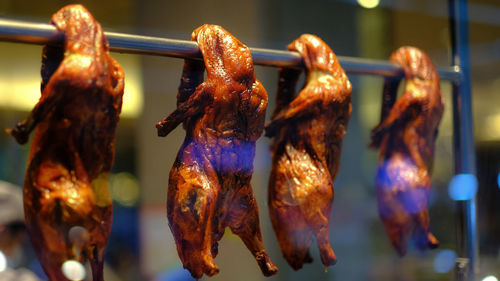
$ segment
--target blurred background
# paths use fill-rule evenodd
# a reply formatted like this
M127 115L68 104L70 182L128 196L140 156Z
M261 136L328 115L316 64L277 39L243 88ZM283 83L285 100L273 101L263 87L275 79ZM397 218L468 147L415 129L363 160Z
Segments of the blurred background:
M453 268L456 256L456 202L449 196L448 186L453 174L451 85L447 82L440 83L447 102L437 141L430 203L431 229L441 242L439 249L422 253L411 247L406 257L400 259L391 247L377 213L374 186L377 153L367 148L369 131L379 120L383 79L379 77L349 75L353 88L353 110L343 147L340 171L335 183L335 195L331 223L331 241L340 262L327 270L321 265L315 244L311 249L314 262L295 273L283 259L269 219L267 207L267 184L270 168L269 140L263 136L258 142L252 183L258 203L264 244L271 257L281 271L271 278L263 277L254 259L239 238L227 231L221 242L216 260L221 272L208 280L447 280L453 279ZM78 1L86 6L105 30L126 33L189 40L192 30L205 23L221 25L249 47L281 49L303 33L312 33L321 37L338 55L386 60L393 51L403 45L414 45L426 52L437 66L450 66L450 38L446 0L250 0L246 1L224 0L173 0L165 1L143 0ZM111 53L123 66L126 76L123 113L117 130L115 162L110 180L110 189L114 204L114 222L106 259L106 280L190 280L189 275L182 269L167 222L165 202L169 171L185 134L181 126L166 138L157 138L154 124L173 110L183 62L175 58ZM478 173L478 219L480 250L480 274L478 280L500 276L500 156L500 2L495 0L469 0L474 131ZM42 46L0 42L0 128L9 128L26 117L40 96L40 67ZM0 0L0 17L46 23L58 9L74 1L55 0L35 1ZM0 134L0 179L22 186L29 145L19 146L6 134ZM256 75L267 90L270 98L267 119L272 109L277 85L277 68L256 66ZM44 277L27 246L25 266Z

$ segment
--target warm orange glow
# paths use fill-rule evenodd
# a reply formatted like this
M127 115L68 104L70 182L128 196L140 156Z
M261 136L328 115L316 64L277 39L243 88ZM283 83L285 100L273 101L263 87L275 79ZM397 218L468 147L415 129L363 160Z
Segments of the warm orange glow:
M2 66L10 66L0 68L0 106L4 108L13 108L18 110L31 111L40 98L40 84L41 80L40 73L40 56L41 50L38 46L24 45L5 43L0 44L0 52L8 55L2 55ZM112 57L116 59L122 66L125 72L125 85L121 117L137 118L140 114L143 106L143 93L141 65L139 56L112 53Z

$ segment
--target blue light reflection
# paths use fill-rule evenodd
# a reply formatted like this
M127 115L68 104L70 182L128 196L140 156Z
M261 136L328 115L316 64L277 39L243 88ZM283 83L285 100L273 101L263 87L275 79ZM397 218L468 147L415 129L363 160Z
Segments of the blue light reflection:
M497 178L497 184L500 189L500 173L499 171Z
M472 174L457 174L451 179L448 190L449 192L449 196L454 200L468 200L473 199L477 191L478 186L478 182L476 177Z
M457 255L456 254L453 250L449 250L445 249L438 252L434 259L434 268L436 272L441 273L446 273L453 269Z

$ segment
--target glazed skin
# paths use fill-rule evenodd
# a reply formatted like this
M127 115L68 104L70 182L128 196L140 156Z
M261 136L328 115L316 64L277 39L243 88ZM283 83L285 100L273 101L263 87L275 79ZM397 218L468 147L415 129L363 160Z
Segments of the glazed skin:
M266 91L255 77L251 55L248 48L221 27L213 25L204 25L193 31L192 40L197 41L205 62L186 59L177 98L177 109L167 117L157 124L158 136L165 136L182 122L186 131L186 136L170 173L167 201L167 212L169 225L175 239L179 256L185 268L189 270L194 278L201 278L203 274L211 276L220 271L214 261L218 249L218 242L222 237L226 226L239 236L254 256L264 275L269 276L277 272L277 269L269 258L262 243L257 206L250 183L253 170L253 160L255 153L255 142L263 132L267 97ZM205 67L207 72L207 79L203 81Z
M332 50L318 37L306 34L297 39L288 46L288 50L300 52L306 65L306 82L304 88L295 97L295 87L301 71L283 68L279 69L279 82L276 105L271 122L266 128L266 136L272 137L271 151L273 158L268 193L268 203L272 224L285 259L296 270L300 269L304 264L313 261L308 252L315 236L318 245L322 262L326 266L335 265L336 257L331 247L329 237L329 219L334 196L334 187L333 182L338 172L342 141L351 112L351 85Z
M43 51L41 97L27 119L9 131L20 144L26 143L31 131L36 128L29 156L24 186L24 203L26 226L36 254L50 280L54 281L67 280L62 273L61 266L65 260L71 259L82 261L86 258L90 261L94 281L103 279L103 259L112 221L112 201L108 192L108 177L114 158L114 135L121 108L124 85L124 74L120 65L108 55L108 44L99 25L86 9L79 5L71 5L63 8L53 15L51 22L64 36L64 47L46 46Z
M406 79L406 86L405 91L399 99L395 100L399 81L387 79L384 85L384 97L381 122L372 130L371 141L371 146L379 149L378 171L376 178L376 189L379 213L392 244L401 256L405 255L410 237L414 234L415 245L421 250L437 247L439 243L430 231L430 222L427 208L435 142L438 128L444 109L443 97L440 91L438 74L430 60L422 51L412 47L402 47L391 55L390 60L403 66Z

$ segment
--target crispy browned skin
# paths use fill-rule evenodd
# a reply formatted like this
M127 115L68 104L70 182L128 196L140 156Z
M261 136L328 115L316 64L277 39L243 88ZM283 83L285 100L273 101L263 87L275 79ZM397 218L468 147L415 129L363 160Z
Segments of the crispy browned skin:
M298 51L303 57L306 67L306 82L304 87L295 98L295 89L300 71L284 68L279 70L279 84L276 105L271 122L266 128L266 136L273 136L271 151L273 155L272 169L269 182L268 202L272 224L284 256L290 265L296 270L300 269L304 264L313 261L308 252L314 235L318 244L322 262L326 267L336 263L336 257L330 245L329 234L329 218L334 196L333 182L339 169L339 163L342 141L351 112L351 85L332 50L319 37L305 34L287 46L289 50Z
M221 27L213 25L204 25L193 31L192 40L197 41L203 55L204 63L200 61L186 60L179 89L177 109L157 125L159 136L165 136L182 122L186 131L186 136L170 173L167 203L167 210L169 225L175 239L179 256L183 264L195 278L200 278L204 274L211 276L220 271L213 260L217 253L218 244L227 226L240 237L256 259L264 275L268 276L276 273L277 269L267 255L262 243L257 206L250 183L253 170L253 160L255 152L255 142L262 134L267 104L267 93L255 76L251 56L248 48ZM207 79L203 82L205 66L207 71Z
M402 96L394 102L397 92L398 81L386 80L384 87L384 98L381 123L372 130L372 147L379 147L379 166L376 178L376 189L379 213L391 242L401 256L405 255L410 237L414 234L416 245L421 250L437 247L439 243L429 230L430 226L428 211L427 207L430 187L430 178L432 167L435 141L439 124L443 113L443 99L439 86L439 77L433 65L428 57L418 49L410 47L402 47L392 54L390 60L403 66L406 79L406 89Z
M52 18L51 22L64 36L64 47L46 46L43 51L42 88L41 98L27 119L10 131L19 143L25 143L31 131L36 127L35 133L30 152L24 187L24 202L26 225L37 256L50 280L67 280L62 273L61 266L64 261L71 259L83 261L85 256L89 259L92 269L94 281L103 279L103 259L112 221L112 202L108 192L108 176L114 157L114 135L121 108L124 85L124 74L120 65L108 55L108 44L99 25L86 9L79 5L69 5L58 11Z

